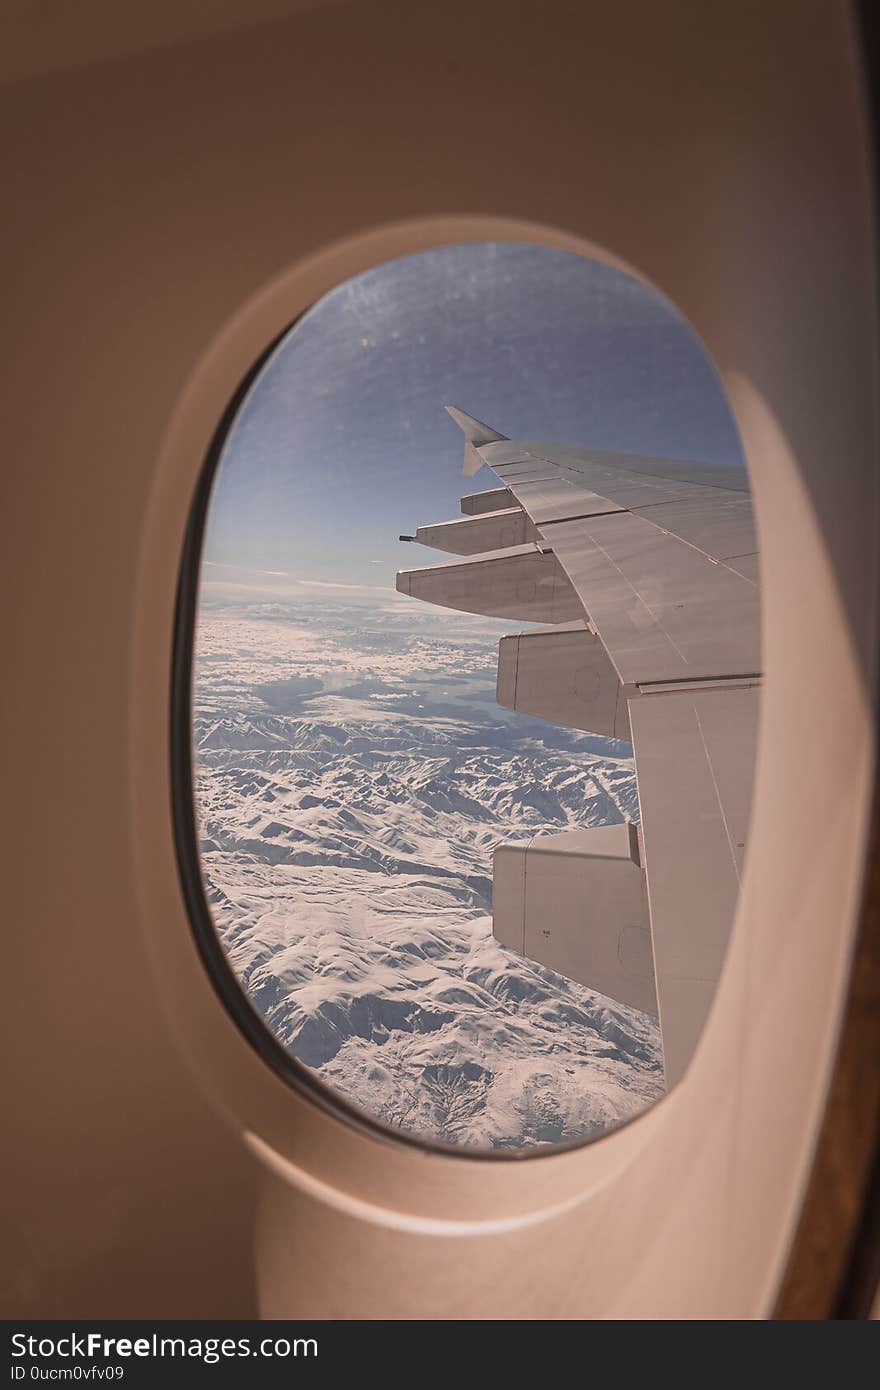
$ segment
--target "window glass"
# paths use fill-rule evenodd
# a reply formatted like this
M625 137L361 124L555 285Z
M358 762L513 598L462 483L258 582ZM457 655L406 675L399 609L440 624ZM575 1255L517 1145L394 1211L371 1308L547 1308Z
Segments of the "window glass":
M471 555L408 543L418 526L487 514L461 512L461 496L506 486L480 454L461 475L467 435L442 407L452 403L508 438L707 463L721 478L742 467L737 439L720 385L693 333L666 301L630 276L578 256L526 245L469 243L415 255L359 275L319 301L285 336L257 375L229 431L217 466L203 537L193 668L192 743L195 812L205 899L225 960L275 1044L332 1094L376 1122L428 1142L508 1153L596 1137L660 1099L666 1088L639 820L639 798L624 697L598 733L571 702L592 710L612 666L564 565L554 594L549 567L561 563L512 491L491 504L507 516L452 539L485 557L505 592L485 599ZM447 575L396 583L398 571L421 571L447 562ZM606 826L607 842L577 838Z

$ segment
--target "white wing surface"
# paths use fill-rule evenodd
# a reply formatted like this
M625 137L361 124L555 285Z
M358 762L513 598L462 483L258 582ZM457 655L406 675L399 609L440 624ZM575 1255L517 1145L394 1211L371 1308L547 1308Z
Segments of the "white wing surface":
M508 944L527 943L528 952L548 964L564 960L567 974L641 1008L647 1006L644 960L628 985L626 968L596 977L596 961L614 958L625 967L638 931L649 933L668 1084L672 1084L687 1067L711 1004L737 900L750 805L761 668L757 539L747 478L743 469L506 438L464 412L446 407L465 435L465 474L488 464L504 487L462 499L463 521L420 527L414 539L469 558L398 575L399 590L451 607L555 625L500 642L499 701L561 723L616 737L633 737L641 810L641 836L633 840L632 864L647 875L647 920L637 920L639 895L612 886L609 857L590 830L558 856L547 847L506 846L496 860L495 934ZM586 909L585 896L603 900L603 914ZM615 920L614 894L619 892L620 920Z

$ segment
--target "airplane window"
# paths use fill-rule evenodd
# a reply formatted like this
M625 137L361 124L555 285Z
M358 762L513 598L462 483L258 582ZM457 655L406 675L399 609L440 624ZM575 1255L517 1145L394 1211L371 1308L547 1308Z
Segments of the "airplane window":
M525 244L464 244L421 253L378 267L337 287L293 326L256 373L221 444L200 537L188 749L193 781L192 834L197 838L203 899L191 906L204 955L214 974L236 979L238 1020L276 1068L349 1116L421 1142L505 1156L596 1138L658 1101L687 1067L708 1010L730 929L746 839L759 677L756 547L739 441L718 379L692 331L666 300L631 276L580 256Z

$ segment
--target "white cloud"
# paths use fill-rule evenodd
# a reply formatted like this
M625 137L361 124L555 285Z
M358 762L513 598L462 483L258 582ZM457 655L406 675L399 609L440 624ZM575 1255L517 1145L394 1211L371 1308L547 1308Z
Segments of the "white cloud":
M313 579L297 578L293 582L309 587L360 592L365 591L371 592L394 593L397 591L387 586L379 586L354 583L346 583Z

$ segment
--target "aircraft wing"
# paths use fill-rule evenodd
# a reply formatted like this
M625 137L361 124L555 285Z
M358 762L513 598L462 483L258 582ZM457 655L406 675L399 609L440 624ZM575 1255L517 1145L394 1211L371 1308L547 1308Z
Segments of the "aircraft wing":
M458 555L455 561L399 575L399 590L452 607L549 625L500 641L499 701L543 718L634 741L642 835L609 853L593 831L577 832L581 839L539 835L528 848L507 846L495 855L494 930L500 940L628 1004L659 1011L668 1084L685 1070L707 1014L721 966L738 893L750 805L760 682L758 551L752 506L745 470L506 438L462 411L446 407L465 435L465 474L488 464L503 487L462 499L465 520L418 528L415 539ZM634 871L646 878L647 900L639 919ZM614 929L615 900L625 904L626 921ZM602 899L604 918L583 908ZM621 855L631 864L626 887Z
M554 551L596 628L624 684L754 674L760 670L757 547L752 506L744 471L540 443L493 439L480 443L487 428L451 407L450 413L465 432L468 453L491 467L533 523L541 540Z

